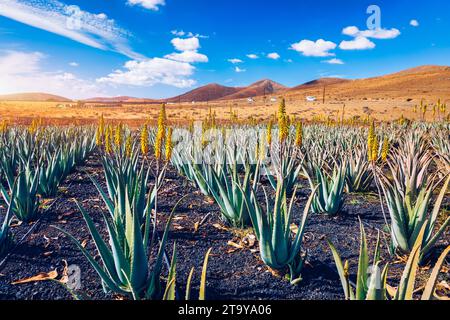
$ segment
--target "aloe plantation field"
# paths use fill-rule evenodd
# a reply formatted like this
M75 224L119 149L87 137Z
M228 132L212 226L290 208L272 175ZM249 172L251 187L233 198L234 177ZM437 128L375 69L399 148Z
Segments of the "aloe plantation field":
M28 125L16 125L3 120L0 127L0 299L7 300L430 300L449 298L449 244L450 124L446 120L431 122L401 120L388 122L357 118L343 119L318 118L307 123L286 113L286 106L283 99L277 111L266 124L232 115L228 121L217 121L213 112L201 121L173 125L170 114L162 104L158 117L135 128L100 117L96 126L52 126L37 118ZM445 106L437 102L436 107L445 112Z

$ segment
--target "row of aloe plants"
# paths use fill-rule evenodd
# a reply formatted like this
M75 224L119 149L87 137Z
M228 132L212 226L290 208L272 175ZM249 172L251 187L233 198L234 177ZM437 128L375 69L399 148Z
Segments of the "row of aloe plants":
M68 236L85 256L100 278L105 292L117 294L136 300L158 299L171 300L180 299L176 279L177 258L175 244L170 264L166 250L171 224L175 211L184 198L180 199L168 216L162 236L158 232L158 193L164 183L166 171L171 157L171 129L166 127L165 108L163 107L160 113L157 130L152 132L145 124L138 137L123 125L106 125L101 117L96 136L96 140L101 156L107 191L103 189L101 183L94 178L90 177L104 202L108 213L102 214L107 233L107 241L101 236L101 232L83 206L77 202L78 207L85 221L102 263L97 262L92 253L88 252L76 238L62 229L54 227ZM199 300L206 299L206 274L209 255L211 250L206 254L201 276ZM184 298L191 299L191 285L194 272L192 268L187 283ZM165 289L163 289L161 280L165 262L168 272ZM154 184L149 182L153 176Z
M0 191L3 201L8 208L8 212L3 220L2 233L0 240L0 251L5 253L12 243L12 235L9 227L11 222L14 218L22 222L32 222L39 217L42 200L55 197L61 184L76 166L82 165L94 148L94 132L92 128L79 128L71 127L63 129L54 127L47 127L42 125L35 120L30 127L10 127L3 125L0 140Z

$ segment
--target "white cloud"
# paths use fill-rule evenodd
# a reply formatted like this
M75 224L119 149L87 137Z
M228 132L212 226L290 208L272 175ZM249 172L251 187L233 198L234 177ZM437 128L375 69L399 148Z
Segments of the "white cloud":
M200 48L200 44L199 39L195 37L191 37L186 39L176 38L171 41L176 50L181 51L181 53L172 53L165 56L165 58L176 61L181 62L193 63L200 62L208 62L209 60L207 56L197 52L199 51L196 50Z
M355 26L350 26L343 29L342 34L357 38L358 37L370 38L377 39L393 39L397 37L401 34L399 30L394 28L390 29L382 29L382 28L370 30L359 30L359 28Z
M342 41L339 46L340 49L345 50L363 50L372 49L376 47L375 43L364 37L360 36L359 36L354 39L355 40L346 41Z
M198 62L208 62L209 60L207 56L203 54L201 54L196 51L184 51L180 53L173 53L165 56L165 58L181 62L195 63Z
M250 59L257 59L260 57L258 55L254 54L247 54L247 57Z
M275 60L277 60L281 57L280 56L278 53L274 52L275 53L269 53L267 56L267 58Z
M126 62L123 68L124 70L117 70L105 77L97 79L97 82L112 85L126 85L142 87L151 86L158 84L164 84L181 88L185 88L193 86L196 82L195 80L189 78L195 72L195 67L188 63L161 58L153 58L140 61L130 61Z
M329 51L334 50L337 45L331 41L327 41L320 39L314 42L310 40L303 40L297 43L291 44L291 49L301 53L305 56L319 57L334 56L334 53L330 53Z
M206 39L210 37L206 35L202 35L197 33L195 34L191 32L189 32L186 34L187 36L188 37L203 38Z
M229 62L233 64L236 64L243 63L243 61L239 59L235 58L231 59L228 59L228 63Z
M71 5L67 5L56 0L2 0L0 4L0 15L28 25L37 28L65 37L86 45L103 50L115 51L134 59L143 57L129 49L127 38L129 33L117 26L114 20L109 19L105 14L95 14L82 10L77 6Z
M0 70L1 74L14 75L19 75L26 74L35 73L39 71L39 65L40 61L44 58L43 54L39 52L31 52L31 53L15 51L7 51L6 54L0 57Z
M173 30L172 29L171 34L176 36L178 37L182 37L186 35L186 33L182 30Z
M69 66L74 67L78 67L79 65L79 63L75 62L71 62L70 61Z
M369 39L375 39L383 40L388 39L395 39L401 34L399 30L394 28L390 29L385 29L381 28L370 30L359 30L359 28L355 26L350 26L343 29L342 32L343 34L354 38L353 40L346 41L342 41L339 46L340 49L345 50L363 50L372 49L376 47L375 43Z
M103 93L96 83L79 78L74 74L62 71L47 71L42 69L41 64L46 57L43 53L35 52L6 51L0 57L0 94L27 92L43 92L55 94L71 98L86 98L92 96L102 95Z
M161 6L165 5L165 0L129 0L126 2L130 5L139 5L147 9L157 11L159 10L159 6Z
M179 37L183 37L185 36L189 38L195 37L196 38L203 38L205 39L210 37L208 36L199 34L195 34L192 32L186 32L183 30L173 30L172 29L171 34L176 36Z
M323 61L324 63L333 64L339 65L343 65L345 63L340 59L334 58L332 59Z
M171 42L175 48L176 49L180 51L194 51L199 49L200 47L199 39L195 37L191 37L191 38L184 39L180 38L173 38Z
M410 21L410 25L414 27L419 27L420 24L419 24L418 20L414 19Z
M162 58L157 57L148 59L134 60L126 62L122 69L116 70L107 76L97 79L97 83L113 85L124 85L140 87L147 87L159 84L163 84L181 88L191 87L197 82L190 78L194 73L195 68L191 63L202 62L208 62L208 57L202 54L197 51L200 47L199 39L195 37L185 39L179 38L174 38L171 42L177 52L166 55Z
M235 68L235 72L237 73L241 73L246 72L246 69L242 69L236 66Z

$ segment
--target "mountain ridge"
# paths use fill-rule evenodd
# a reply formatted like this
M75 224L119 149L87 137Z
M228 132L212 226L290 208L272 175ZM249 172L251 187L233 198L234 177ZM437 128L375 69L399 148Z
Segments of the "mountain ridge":
M136 98L128 96L110 97L98 97L82 100L83 102L92 103L160 103L165 102L176 103L236 100L267 95L280 95L319 94L325 87L328 94L335 94L339 96L360 97L375 94L381 96L385 92L398 90L397 96L407 93L417 95L421 93L444 92L450 89L450 66L428 65L423 65L384 75L366 78L348 80L343 78L330 77L319 78L290 88L269 79L264 79L243 87L233 87L212 83L195 89L175 97L164 99ZM0 95L0 101L39 101L70 102L75 100L52 94L40 92L19 93Z

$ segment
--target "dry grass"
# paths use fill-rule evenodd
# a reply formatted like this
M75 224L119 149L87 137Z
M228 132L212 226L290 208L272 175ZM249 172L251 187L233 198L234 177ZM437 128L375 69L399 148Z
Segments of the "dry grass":
M58 125L96 123L101 113L109 121L126 123L131 126L137 126L147 121L152 122L156 121L160 106L155 104L141 105L106 106L102 107L88 105L84 107L68 106L68 104L51 102L17 102L5 101L0 103L0 119L8 119L17 124L29 124L33 118L42 117L47 124L54 124ZM413 112L413 107L419 102L414 100L409 102L403 99L377 100L373 99L369 100L364 99L347 101L329 100L324 104L320 102L307 102L288 95L287 100L287 113L305 121L311 120L316 116L330 117L336 119L341 119L343 110L345 119L355 116L365 118L369 114L377 120L383 121L396 120L403 116L409 119L420 119L422 115ZM230 108L238 113L239 119L244 120L251 117L259 121L264 121L270 118L276 111L278 107L278 102L264 104L263 100L260 98L250 105L246 100L188 104L167 104L167 110L170 121L174 123L186 123L192 120L203 120L208 114L210 109L216 113L217 121L226 121L230 119ZM431 111L427 114L427 120L432 121L433 117Z

